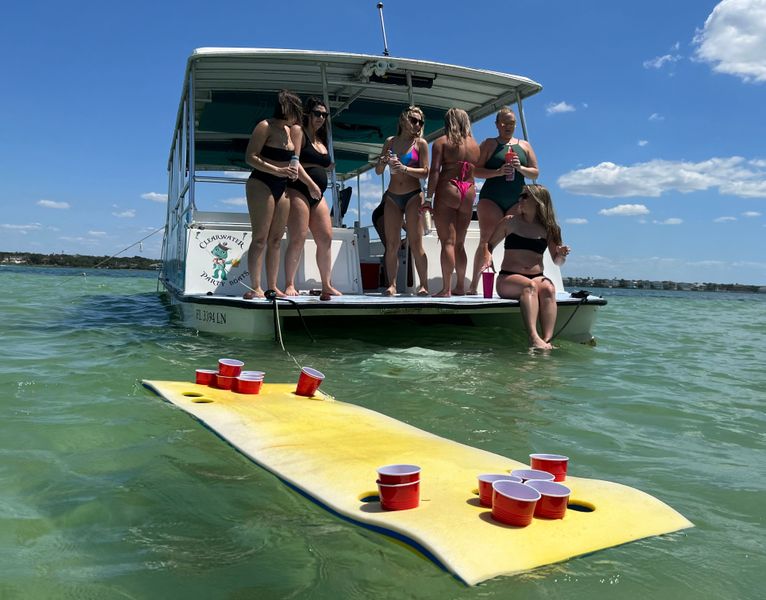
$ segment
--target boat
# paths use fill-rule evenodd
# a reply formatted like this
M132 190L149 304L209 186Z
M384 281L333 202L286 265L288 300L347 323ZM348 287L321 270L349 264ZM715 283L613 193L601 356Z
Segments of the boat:
M198 48L188 58L168 161L168 204L159 277L184 325L202 331L259 339L279 337L283 328L302 320L306 325L336 322L340 317L347 332L353 319L376 327L403 320L410 326L442 322L458 325L523 329L518 301L484 296L420 297L413 293L419 284L405 247L401 250L398 286L404 292L388 298L379 289L383 247L358 220L349 228L342 223L356 184L358 202L360 176L372 167L387 136L395 134L399 114L406 106L416 104L426 113L425 138L430 142L443 133L443 114L452 106L465 109L473 123L496 112L501 106L514 105L526 139L527 131L522 102L541 91L541 84L522 76L415 59L324 51L252 48ZM329 145L334 164L328 189L333 213L332 284L344 294L325 302L315 293L320 284L313 240L308 236L295 280L301 295L289 298L242 299L250 280L245 261L251 234L248 212L212 210L226 186L242 189L251 168L245 163L245 150L254 125L271 115L276 92L284 87L304 97L319 96L329 108ZM561 273L545 251L545 274L556 284L558 312L555 337L592 344L596 313L607 300L587 293L573 294L564 289ZM423 238L429 265L428 289L437 291L441 286L438 237L433 232ZM473 222L466 238L466 252L472 257L479 240L478 224ZM496 265L502 260L502 247L493 255Z

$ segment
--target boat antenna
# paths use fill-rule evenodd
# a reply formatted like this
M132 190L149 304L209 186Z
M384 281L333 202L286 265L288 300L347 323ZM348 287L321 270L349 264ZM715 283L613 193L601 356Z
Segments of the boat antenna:
M383 54L385 56L389 56L389 52L387 44L387 40L385 26L383 13L383 9L384 5L383 2L377 2L377 9L379 10L379 14L382 32L384 45Z

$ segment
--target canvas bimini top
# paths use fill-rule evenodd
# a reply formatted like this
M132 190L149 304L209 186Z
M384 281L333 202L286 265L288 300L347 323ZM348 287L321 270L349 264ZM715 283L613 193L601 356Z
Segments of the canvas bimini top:
M276 92L286 88L302 97L317 96L329 103L331 132L337 178L343 180L369 169L387 137L396 133L399 114L408 105L415 104L423 109L426 119L424 137L430 142L443 133L443 116L450 107L464 108L473 122L492 114L504 105L517 104L523 128L522 100L539 92L543 86L526 77L421 60L394 57L306 50L229 48L199 48L188 59L168 168L183 154L192 171L225 171L249 169L244 160L247 143L255 124L273 114Z

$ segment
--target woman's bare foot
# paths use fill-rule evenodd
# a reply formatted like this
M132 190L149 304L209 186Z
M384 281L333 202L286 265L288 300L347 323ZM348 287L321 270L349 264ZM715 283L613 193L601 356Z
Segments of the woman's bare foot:
M249 290L243 294L243 298L247 300L258 298L265 298L264 292L261 288L257 288L259 289Z
M294 285L290 284L292 285L287 285L284 294L287 296L298 296L299 292L295 289Z
M390 285L387 289L383 291L382 295L385 296L395 296L397 292L395 284Z
M472 295L477 295L477 290L474 288L469 288L465 293L465 295L474 296Z
M429 296L429 294L428 290L425 286L421 286L417 289L416 294L418 296Z
M459 296L467 295L463 287L456 287L451 291L452 295Z
M433 295L433 297L450 297L452 293L448 290L443 288L443 289Z
M331 286L326 286L328 287L323 287L322 290L321 295L338 296L344 295L339 291Z
M282 298L287 296L287 295L276 287L272 288L271 288L274 292L276 296L277 297Z
M541 349L549 350L553 348L553 346L538 336L529 338L530 348Z

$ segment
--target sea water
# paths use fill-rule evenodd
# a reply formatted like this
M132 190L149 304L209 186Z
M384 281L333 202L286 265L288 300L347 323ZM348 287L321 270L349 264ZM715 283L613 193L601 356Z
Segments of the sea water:
M0 598L427 598L663 598L763 598L766 568L763 527L765 489L766 295L598 290L610 301L598 314L595 347L563 342L551 353L528 352L523 335L442 325L414 332L409 327L317 332L315 343L300 328L285 332L286 353L273 343L201 334L181 327L157 287L155 273L1 267L0 310ZM193 380L195 367L214 367L220 356L239 357L273 382L297 380L298 364L311 365L327 374L322 389L338 399L371 408L439 435L523 461L530 452L567 453L573 475L620 482L655 495L694 522L696 528L623 545L515 576L501 577L471 588L393 539L341 520L295 492L185 414L141 387L141 379ZM493 552L476 539L475 553Z

